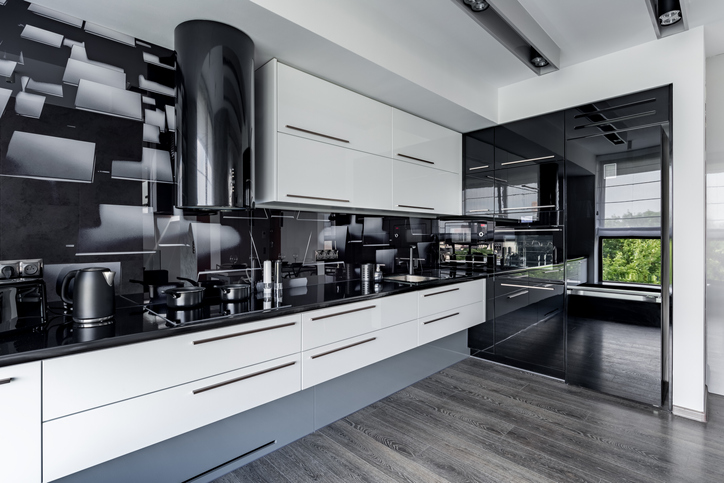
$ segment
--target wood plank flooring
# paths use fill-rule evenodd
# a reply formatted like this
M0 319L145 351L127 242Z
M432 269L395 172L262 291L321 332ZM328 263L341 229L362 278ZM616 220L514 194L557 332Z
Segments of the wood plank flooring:
M724 397L709 396L709 422L704 424L676 417L653 407L606 395L475 358L469 358L218 479L213 483L266 482L502 482L724 482Z

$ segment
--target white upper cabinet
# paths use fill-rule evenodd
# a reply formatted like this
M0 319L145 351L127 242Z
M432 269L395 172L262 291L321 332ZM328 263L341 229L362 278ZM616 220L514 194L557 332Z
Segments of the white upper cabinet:
M386 105L282 64L278 64L278 91L277 131L382 156L391 157L392 143L392 108Z
M399 110L393 108L393 154L395 159L455 173L461 173L462 147L462 138L461 134Z
M462 208L462 190L460 174L440 170L401 161L394 160L393 169L393 204L396 210L420 213L428 213L432 215L447 214L460 215Z
M272 208L323 210L339 208L349 212L385 213L390 212L442 214L460 214L462 205L461 165L462 161L461 135L346 89L279 63L274 58L255 72L255 117L255 199L257 204ZM394 180L398 160L430 171L416 170L416 178L426 178L424 185L407 186L409 180L399 183ZM423 205L424 209L410 208L404 205ZM410 194L422 187L424 193ZM403 189L404 193L397 193L398 186Z

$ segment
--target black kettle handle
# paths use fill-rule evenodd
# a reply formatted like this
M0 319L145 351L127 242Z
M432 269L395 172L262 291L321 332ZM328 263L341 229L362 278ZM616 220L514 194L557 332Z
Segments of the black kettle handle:
M68 288L70 283L72 279L76 277L78 273L78 270L72 270L66 274L64 278L61 286L60 295L62 300L66 303L72 305L74 301L70 297L68 293Z

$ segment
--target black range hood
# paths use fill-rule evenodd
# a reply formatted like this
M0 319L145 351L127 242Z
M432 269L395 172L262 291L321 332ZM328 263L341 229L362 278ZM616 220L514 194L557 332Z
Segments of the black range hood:
M253 90L254 68L254 44L247 35L233 27L215 21L193 20L178 25L175 30L176 67L176 111L179 120L176 133L176 207L190 210L244 210L253 208L253 148L254 94Z

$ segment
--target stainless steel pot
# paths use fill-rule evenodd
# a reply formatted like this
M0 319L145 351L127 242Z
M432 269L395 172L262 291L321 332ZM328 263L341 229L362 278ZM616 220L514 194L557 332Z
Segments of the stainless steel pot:
M227 284L219 287L221 300L225 302L232 301L236 301L243 300L249 297L250 293L250 286L247 284Z
M182 308L193 307L201 304L203 299L203 293L205 289L204 287L181 287L177 288L172 288L165 290L167 307L174 308Z

